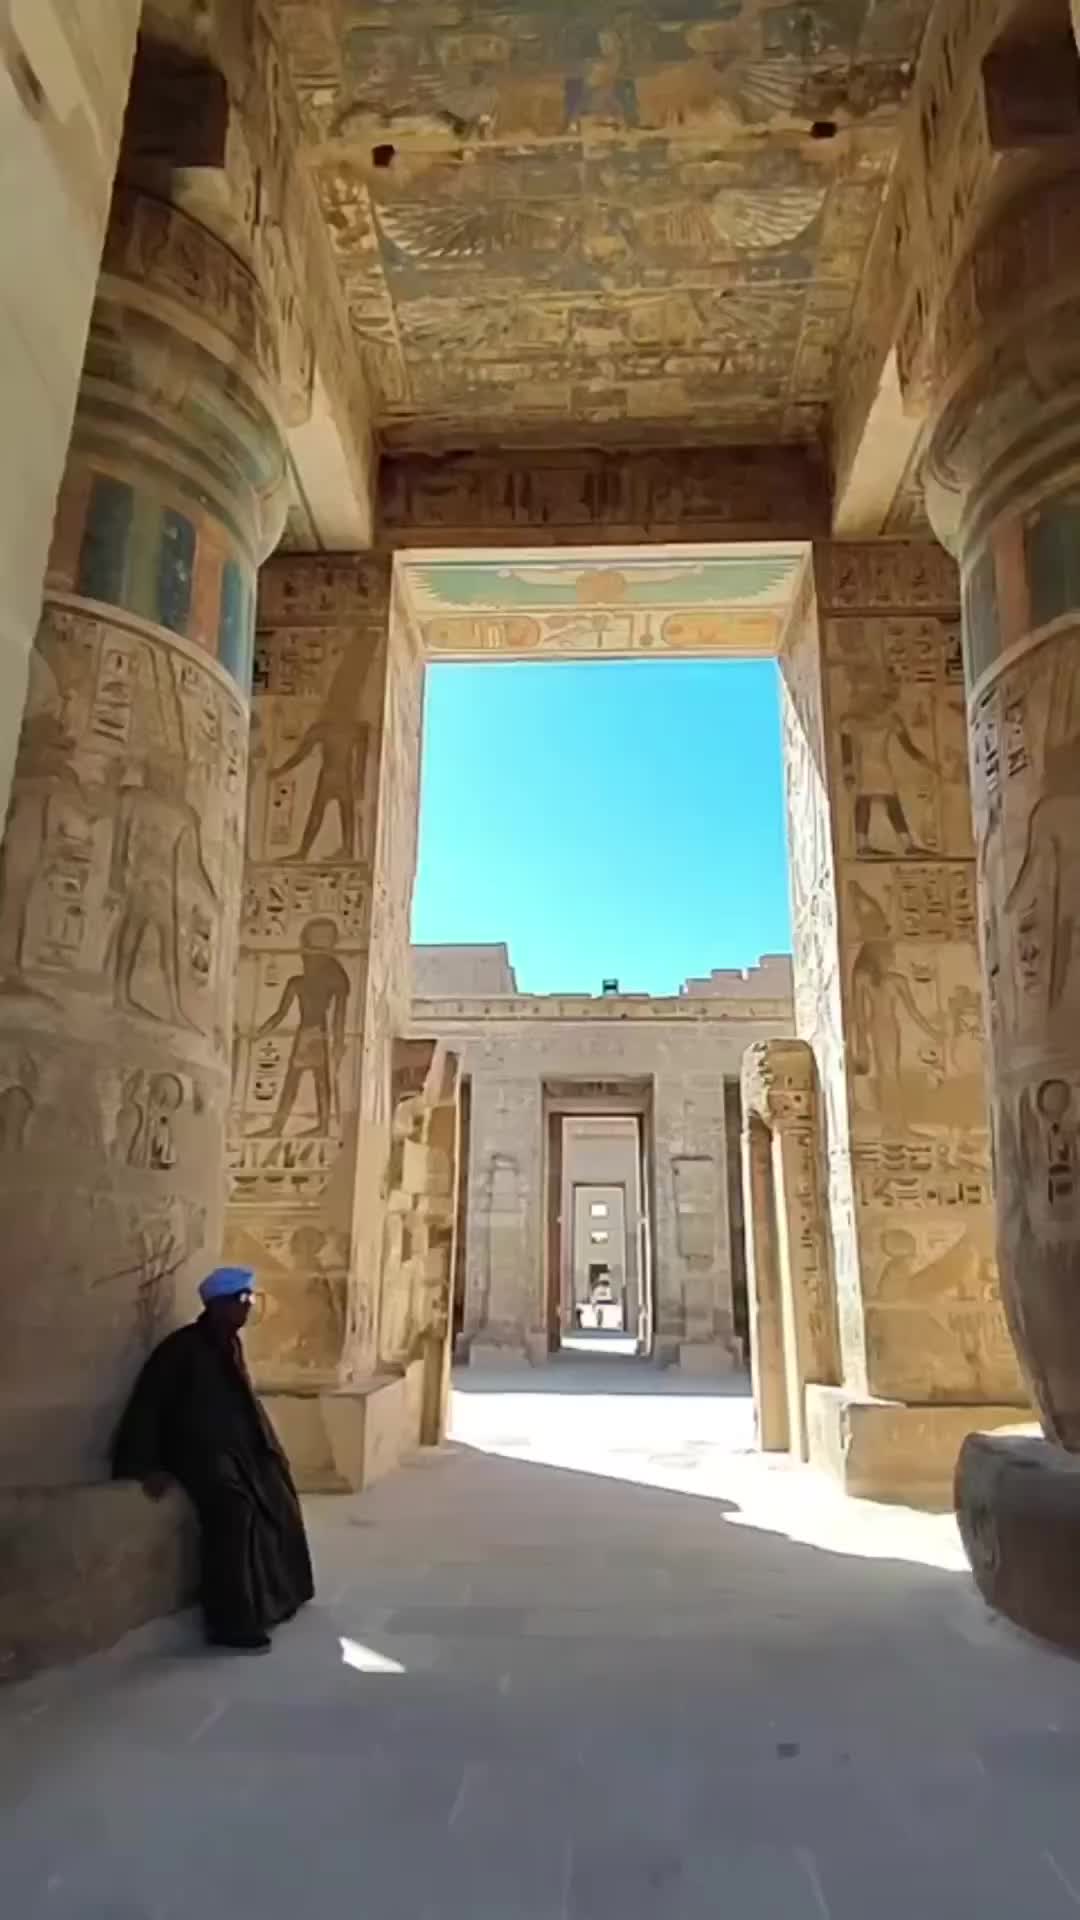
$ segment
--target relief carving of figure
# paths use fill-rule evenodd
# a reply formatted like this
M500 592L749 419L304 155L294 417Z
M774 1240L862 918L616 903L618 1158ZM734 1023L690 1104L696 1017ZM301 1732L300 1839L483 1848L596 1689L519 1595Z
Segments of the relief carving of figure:
M340 1121L339 1075L345 1049L345 1023L350 984L348 974L334 952L338 938L337 925L326 917L309 920L300 934L301 970L286 981L278 1006L257 1030L257 1039L269 1035L281 1026L295 1003L299 1019L274 1115L262 1135L281 1136L293 1111L303 1074L310 1073L314 1084L317 1112L316 1124L305 1130L310 1135L329 1135L335 1120Z
M318 755L318 774L298 848L287 857L301 862L309 858L332 806L337 808L341 834L339 857L352 861L362 856L364 835L363 796L372 729L358 712L369 660L355 651L346 654L336 673L321 714L305 731L293 752L269 773L272 779L280 779L302 767L312 757Z
M212 970L212 942L220 901L206 862L200 817L186 796L183 765L173 760L148 758L139 776L122 784L115 831L109 893L119 916L110 935L107 958L113 973L116 1006L201 1031L182 1003L185 970L206 979ZM167 1013L146 1005L137 993L136 971L151 955L166 997ZM189 879L203 896L203 905L192 907L189 926L185 927L183 903Z
M852 972L853 1072L874 1078L882 1101L902 1101L902 1076L903 1040L900 1016L903 1012L937 1049L941 1045L941 1033L925 1017L915 1001L910 982L898 965L895 947L892 942L866 941L857 953Z
M898 707L895 686L869 683L854 692L840 731L843 781L854 797L855 850L858 857L888 857L895 850L874 844L875 818L883 813L904 854L913 855L925 850L914 839L900 790L902 777L894 769L894 754L899 752L911 763L929 770L933 763L912 738Z

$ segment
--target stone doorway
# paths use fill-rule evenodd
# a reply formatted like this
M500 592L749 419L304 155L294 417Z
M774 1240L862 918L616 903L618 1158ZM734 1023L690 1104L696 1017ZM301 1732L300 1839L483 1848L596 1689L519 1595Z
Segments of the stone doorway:
M550 1113L549 1150L557 1154L557 1209L549 1227L556 1237L548 1274L558 1289L548 1317L556 1336L555 1350L624 1357L645 1357L651 1352L652 1309L652 1239L646 1163L645 1113L582 1111Z

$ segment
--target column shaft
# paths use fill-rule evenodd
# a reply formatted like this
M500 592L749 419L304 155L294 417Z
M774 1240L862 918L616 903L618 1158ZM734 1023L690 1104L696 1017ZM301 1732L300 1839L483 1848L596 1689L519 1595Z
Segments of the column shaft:
M1080 173L1073 173L1004 208L958 272L937 338L938 406L928 494L935 523L956 548L964 580L964 650L978 852L979 912L989 1003L991 1092L1003 1285L1011 1329L1026 1365L1048 1433L1070 1448L1080 1447L1080 869L1080 275L1075 240L1080 213Z
M0 1396L5 1410L0 1472L9 1481L79 1480L100 1474L116 1408L146 1350L192 1304L195 1282L219 1249L224 1195L223 1157L240 884L255 572L284 521L284 465L272 398L269 318L254 278L215 237L167 204L127 189L115 197L72 441L61 497L3 848L0 903L0 1205L8 1257L0 1302Z

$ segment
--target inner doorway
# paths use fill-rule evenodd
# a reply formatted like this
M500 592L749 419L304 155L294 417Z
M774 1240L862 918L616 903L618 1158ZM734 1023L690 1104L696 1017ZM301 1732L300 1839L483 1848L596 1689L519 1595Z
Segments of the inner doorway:
M550 1351L644 1358L651 1352L653 1319L650 1178L648 1159L648 1088L608 1084L572 1091L569 1085L546 1086L549 1206L548 1227L548 1326Z

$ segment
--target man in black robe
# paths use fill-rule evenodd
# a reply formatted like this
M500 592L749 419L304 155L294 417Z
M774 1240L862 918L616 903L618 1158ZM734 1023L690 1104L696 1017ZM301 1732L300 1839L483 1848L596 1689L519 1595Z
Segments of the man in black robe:
M202 1541L202 1600L208 1641L244 1653L269 1651L269 1629L288 1619L314 1595L311 1562L298 1498L284 1453L256 1397L238 1338L252 1308L254 1276L249 1268L216 1268L199 1287L204 1309L199 1320L168 1335L149 1358L139 1377L113 1443L113 1476L140 1480L151 1498L160 1498L173 1479L183 1486L197 1509Z

